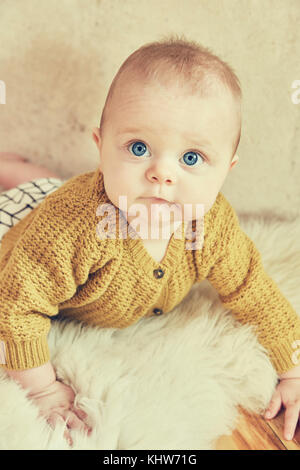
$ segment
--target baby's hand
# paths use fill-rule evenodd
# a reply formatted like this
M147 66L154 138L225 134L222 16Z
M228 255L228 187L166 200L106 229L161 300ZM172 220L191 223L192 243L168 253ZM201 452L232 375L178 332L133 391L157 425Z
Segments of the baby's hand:
M284 436L287 441L293 439L296 429L299 417L300 407L300 378L286 378L280 380L280 383L278 384L266 411L264 417L267 419L271 419L276 416L280 409L282 403L286 409L285 413L284 428Z
M32 392L27 395L28 398L32 399L39 409L39 415L44 417L53 429L54 429L58 421L65 421L68 429L76 429L90 433L91 430L82 420L87 417L86 412L74 407L73 403L74 403L75 394L71 387L57 380L38 392ZM63 434L71 447L73 443L69 431L67 429Z

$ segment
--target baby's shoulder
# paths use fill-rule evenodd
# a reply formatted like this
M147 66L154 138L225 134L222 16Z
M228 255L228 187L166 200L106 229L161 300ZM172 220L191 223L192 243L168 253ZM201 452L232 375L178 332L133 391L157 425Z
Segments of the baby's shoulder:
M51 193L45 198L48 200L58 202L62 200L68 201L69 203L73 203L77 205L81 201L84 205L87 199L90 187L89 183L94 173L95 172L86 173L74 176L66 181L57 189Z
M219 231L219 230L223 231L229 225L238 223L238 217L235 210L223 193L219 192L213 205L205 216L205 221L208 227L215 231Z
M99 197L99 187L95 184L96 178L95 172L87 172L73 177L64 182L59 188L47 196L44 201L44 206L41 210L49 211L56 220L67 221L73 220L73 222L78 218L84 218L87 223L96 213L96 204Z

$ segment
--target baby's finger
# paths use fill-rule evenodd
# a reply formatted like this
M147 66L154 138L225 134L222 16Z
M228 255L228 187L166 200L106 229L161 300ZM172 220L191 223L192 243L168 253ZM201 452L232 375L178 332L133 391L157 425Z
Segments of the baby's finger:
M46 419L48 424L49 424L52 429L56 429L55 428L58 422L62 421L62 422L64 421L62 417L56 412L54 412Z
M287 440L292 440L295 432L299 417L300 407L300 403L299 401L292 404L288 405L287 405L285 414L284 431L284 438Z
M89 432L89 428L73 411L69 410L67 413L66 418L66 423L68 428L71 429L77 429L82 432Z
M277 415L277 414L281 407L281 396L279 392L276 389L269 404L264 416L266 419L270 419Z
M65 426L66 423L61 415L55 412L54 411L47 419L47 423L52 427L50 428L55 429L58 423L62 423ZM73 442L69 432L67 428L64 432L64 437L67 441L70 446L74 445L73 444Z
M70 433L67 428L64 432L64 437L68 443L68 444L71 448L73 445L73 441L71 437Z
M72 410L79 418L80 419L83 421L88 417L87 413L86 413L82 410L78 408L73 407ZM87 424L85 430L87 430L88 434L90 435L92 431L92 428L89 426Z
M87 418L87 414L82 410L78 408L74 407L73 406L72 411L82 420L83 420Z

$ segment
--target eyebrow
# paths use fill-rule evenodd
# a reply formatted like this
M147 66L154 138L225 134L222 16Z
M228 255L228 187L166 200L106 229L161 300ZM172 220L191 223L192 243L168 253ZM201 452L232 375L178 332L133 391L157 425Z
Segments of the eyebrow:
M198 137L194 136L195 137L189 136L185 136L187 140L188 140L193 144L199 147L201 147L205 148L209 151L211 152L212 156L216 157L218 155L217 154L213 149L208 141L204 141L200 144L199 140L200 140ZM117 135L129 134L133 134L142 132L146 130L152 132L153 132L151 128L145 126L143 130L136 128L132 128L118 129Z

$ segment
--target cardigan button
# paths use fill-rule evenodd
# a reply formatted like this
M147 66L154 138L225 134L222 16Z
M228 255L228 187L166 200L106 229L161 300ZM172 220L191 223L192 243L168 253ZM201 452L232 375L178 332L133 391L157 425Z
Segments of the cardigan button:
M164 272L163 270L159 268L160 269L155 269L153 272L153 273L156 279L157 278L162 278L164 276Z
M155 315L159 315L163 314L163 310L158 308L154 308L153 311Z

